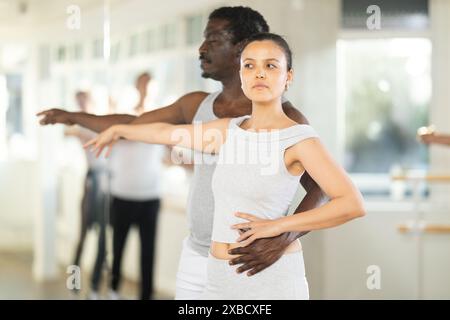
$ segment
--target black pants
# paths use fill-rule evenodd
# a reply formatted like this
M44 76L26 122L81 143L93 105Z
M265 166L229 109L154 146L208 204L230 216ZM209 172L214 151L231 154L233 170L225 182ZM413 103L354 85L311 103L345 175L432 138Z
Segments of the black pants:
M157 199L146 201L131 201L113 197L111 209L111 221L113 228L113 260L111 286L112 290L118 290L121 278L121 263L125 244L129 229L132 224L136 224L139 228L141 247L141 287L140 298L143 300L151 299L153 291L153 275L155 244L157 220L161 200Z
M85 181L85 187L81 209L81 224L80 237L77 246L73 264L79 266L86 236L88 230L97 227L98 229L98 237L97 254L91 280L91 289L98 292L103 268L105 264L106 252L106 239L107 209L107 197L100 189L99 182L102 172L97 170L89 170L87 173Z

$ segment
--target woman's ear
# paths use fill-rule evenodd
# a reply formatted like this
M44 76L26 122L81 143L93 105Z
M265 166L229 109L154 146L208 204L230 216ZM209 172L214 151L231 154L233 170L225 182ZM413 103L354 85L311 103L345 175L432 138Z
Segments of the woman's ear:
M287 83L290 84L292 83L293 79L293 69L291 68L287 73Z
M288 91L289 90L289 86L290 86L293 80L293 71L291 68L287 73L287 77L285 87L285 91Z

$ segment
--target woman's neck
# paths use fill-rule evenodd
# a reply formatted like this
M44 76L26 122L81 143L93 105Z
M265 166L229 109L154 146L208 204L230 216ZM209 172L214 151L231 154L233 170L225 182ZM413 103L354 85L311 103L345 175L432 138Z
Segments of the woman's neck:
M252 102L252 109L251 118L247 122L246 129L258 130L267 129L275 129L284 128L291 121L286 115L283 110L281 101L281 97L274 100L266 102Z

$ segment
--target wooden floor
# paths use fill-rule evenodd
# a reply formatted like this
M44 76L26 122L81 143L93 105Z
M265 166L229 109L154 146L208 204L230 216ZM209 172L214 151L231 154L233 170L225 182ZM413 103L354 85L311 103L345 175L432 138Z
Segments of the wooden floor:
M33 280L32 275L32 252L0 252L0 299L39 300L54 300L87 299L89 294L88 285L83 285L88 282L91 275L83 274L81 279L81 291L77 294L66 288L66 279L67 275L63 269L60 270L60 276L57 280L40 283ZM138 288L137 283L124 279L121 285L120 294L122 299L137 299L138 295ZM99 295L101 299L107 299L107 294L108 290L105 279L103 280ZM154 299L173 299L173 297L169 297L156 293ZM103 273L106 277L107 272Z

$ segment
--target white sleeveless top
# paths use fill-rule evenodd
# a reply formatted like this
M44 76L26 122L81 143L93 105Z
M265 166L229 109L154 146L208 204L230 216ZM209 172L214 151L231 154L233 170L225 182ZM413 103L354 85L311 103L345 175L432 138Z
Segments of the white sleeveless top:
M228 128L225 142L220 148L215 170L212 179L212 189L214 197L214 216L212 236L212 241L227 243L235 243L240 234L237 230L231 229L232 225L249 221L234 216L237 211L252 214L264 219L276 219L286 215L299 185L300 176L293 176L287 169L284 162L284 154L286 149L303 140L318 137L314 129L308 125L295 125L284 129L261 132L247 131L238 126L251 116L246 116L231 119Z
M205 257L208 257L212 237L214 206L214 199L212 189L212 177L215 169L218 156L194 151L194 169L190 184L189 193L186 210L187 210L187 218L189 231L188 244L195 251ZM213 106L216 99L222 91L218 91L208 95L201 103L192 122L208 122L219 119L214 113ZM283 96L282 103L287 101ZM208 161L197 161L200 158Z

